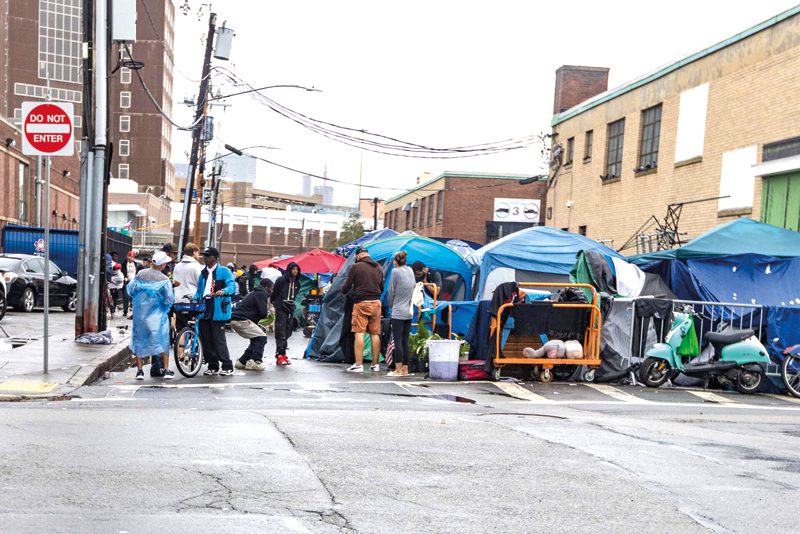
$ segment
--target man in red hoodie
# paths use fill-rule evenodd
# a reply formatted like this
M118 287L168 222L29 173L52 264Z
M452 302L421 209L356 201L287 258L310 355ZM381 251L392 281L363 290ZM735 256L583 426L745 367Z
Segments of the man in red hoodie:
M349 372L360 373L364 371L363 362L363 355L365 347L364 335L367 331L371 335L372 355L371 371L380 371L380 349L381 313L381 303L380 298L383 291L384 281L383 271L380 265L371 258L366 248L360 247L356 252L356 263L349 270L341 292L351 297L354 301L352 316L352 331L355 335L354 347L355 357L355 363L346 370Z

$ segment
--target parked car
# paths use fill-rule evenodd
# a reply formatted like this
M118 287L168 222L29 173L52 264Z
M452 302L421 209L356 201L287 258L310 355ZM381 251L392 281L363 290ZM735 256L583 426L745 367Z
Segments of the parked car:
M6 299L8 304L21 311L30 312L37 306L43 306L44 296L44 258L35 255L19 254L5 254L0 256L0 272L7 288ZM77 281L59 268L54 262L50 261L49 273L50 277L50 306L59 306L66 311L76 311Z
M7 287L4 279L0 276L0 320L2 320L6 313L8 304L7 299Z

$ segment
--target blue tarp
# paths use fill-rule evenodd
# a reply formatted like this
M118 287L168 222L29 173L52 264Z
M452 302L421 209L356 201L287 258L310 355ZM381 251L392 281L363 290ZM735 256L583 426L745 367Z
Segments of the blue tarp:
M554 274L568 276L576 260L577 253L584 250L596 251L609 257L623 258L617 252L587 237L550 227L538 226L519 231L486 245L468 256L467 260L474 270L480 270L478 295L482 295L487 277L492 270L503 267L524 271Z
M390 229L379 229L368 233L361 237L351 242L336 248L335 253L345 257L348 257L354 250L360 246L363 246L373 241L392 237L398 235L397 231Z
M661 259L677 259L684 260L746 254L757 254L778 257L800 257L800 233L749 219L738 219L718 226L699 236L684 246L676 249L655 252L631 257L630 262L638 264Z

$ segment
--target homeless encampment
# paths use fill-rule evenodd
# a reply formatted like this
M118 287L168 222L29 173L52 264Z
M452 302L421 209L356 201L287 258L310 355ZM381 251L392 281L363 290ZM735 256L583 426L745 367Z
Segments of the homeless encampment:
M438 271L442 278L440 298L448 300L461 300L470 292L471 272L463 257L446 245L427 238L411 235L398 236L373 242L365 245L372 258L383 266L386 283L388 282L392 267L392 259L395 253L404 250L409 254L407 260L409 265L416 261L422 261L429 268ZM322 313L308 349L307 356L327 362L344 362L352 341L346 315L346 298L340 291L349 270L355 262L355 256L351 255L332 283L323 300Z

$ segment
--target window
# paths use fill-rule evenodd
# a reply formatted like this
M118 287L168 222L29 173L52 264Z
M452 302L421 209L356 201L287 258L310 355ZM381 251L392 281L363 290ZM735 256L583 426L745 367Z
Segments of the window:
M624 132L625 118L608 124L607 148L606 157L606 173L604 179L609 179L621 177L623 144L624 140Z
M442 222L443 218L443 191L439 191L437 194L437 219L436 217L437 222Z
M636 171L641 171L658 167L657 163L659 146L662 105L658 105L642 111L642 122L639 161L639 165Z
M578 234L582 236L586 236L587 234L587 227L586 225L582 225L578 227Z
M420 201L419 224L420 228L425 226L426 212L426 198L422 198Z
M763 145L762 160L764 162L800 155L800 137L794 137L796 138L787 139Z
M122 84L126 84L126 85L131 83L131 73L132 73L131 69L126 67L122 67L120 70L120 83Z
M131 104L131 91L120 91L120 97L119 104L121 108L130 108Z
M418 213L419 209L418 208L417 201L415 201L411 203L412 216L411 218L412 228L417 228L418 220Z
M411 208L409 208L406 212L405 223L404 230L409 230L410 228Z
M117 178L122 179L129 179L129 164L119 164L118 167L118 174Z
M588 130L585 135L585 140L583 161L587 162L591 160L593 147L593 130Z
M128 115L121 115L119 119L119 131L122 132L130 132L130 116Z
M705 83L681 93L680 99L674 158L676 163L702 158L704 146L705 125L707 115L709 84Z
M434 195L430 195L428 198L427 224L427 225L432 227L433 223L434 203Z
M63 82L82 83L82 0L39 0L38 49L38 74L40 79L46 79Z
M34 258L27 260L24 264L24 271L28 273L43 274L44 270L44 261L40 258Z
M567 138L567 147L566 154L565 165L570 165L573 163L574 151L574 137Z
M130 140L125 139L119 141L118 151L118 155L122 157L130 156Z

